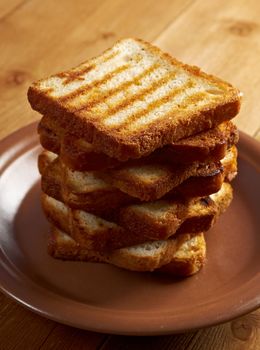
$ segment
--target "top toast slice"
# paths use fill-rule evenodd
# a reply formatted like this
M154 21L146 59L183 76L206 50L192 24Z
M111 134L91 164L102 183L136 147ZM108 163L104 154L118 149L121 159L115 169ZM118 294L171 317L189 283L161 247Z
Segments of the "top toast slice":
M122 161L132 158L139 158L150 153L156 149L180 139L213 127L224 121L232 118L238 113L240 106L240 92L228 83L210 75L203 73L199 68L183 64L154 46L139 39L125 39L116 43L113 47L102 54L70 70L52 76L32 84L28 91L28 98L32 108L43 114L47 114L57 119L59 125L79 137L83 137L86 141L92 143L95 148L108 155Z

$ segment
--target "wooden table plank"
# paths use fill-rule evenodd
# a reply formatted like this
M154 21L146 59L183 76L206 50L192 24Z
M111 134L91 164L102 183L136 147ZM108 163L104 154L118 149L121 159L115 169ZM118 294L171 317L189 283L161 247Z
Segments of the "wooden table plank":
M12 14L17 10L24 4L26 3L26 0L10 0L6 1L0 1L0 20Z
M29 84L34 80L75 65L84 60L101 52L121 37L138 36L151 41L190 4L192 0L163 0L159 2L155 0L131 1L120 0L108 1L94 0L85 2L80 0L70 1L63 1L62 6L57 6L57 3L50 0L43 1L36 1L28 2L12 15L0 22L0 64L2 68L0 75L0 116L0 138L31 121L39 118L38 114L32 111L27 101L26 94Z
M31 350L46 349L65 350L74 348L78 350L82 349L91 350L97 349L107 337L106 335L97 333L80 330L72 327L66 326L44 318L35 314L21 306L4 295L0 292L0 302L1 308L0 319L0 349L3 350L26 349Z
M44 343L40 347L41 350L69 350L73 349L80 350L94 350L98 348L102 345L104 341L107 337L106 335L82 330L59 324L57 324L53 330L49 335Z
M21 343L24 349L38 349L48 336L57 323L46 319L43 323L42 317L34 314L0 293L0 303L1 307L0 318L0 349L6 350L17 349L21 349Z
M193 332L182 334L169 336L155 337L120 337L112 336L107 339L100 350L119 350L123 349L132 350L163 350L170 349L193 350L207 350L211 349L216 350L260 350L260 334L259 330L260 318L260 309L248 315L239 318L229 323Z
M217 75L231 82L241 90L244 94L242 109L235 121L240 128L252 136L260 126L260 120L259 116L260 104L259 94L260 88L260 42L259 38L260 30L260 2L257 0L223 0L213 1L201 0L195 2L155 40L155 43L171 53L182 61L200 66L206 71Z
M53 349L58 350L75 349L79 350L82 349L117 350L121 349L136 350L171 349L194 350L206 350L210 349L219 350L260 350L260 334L259 330L260 318L260 310L236 319L231 322L201 330L178 335L157 337L130 337L108 336L76 329L72 327L59 324L36 315L20 306L0 293L0 306L1 304L0 324L1 344L4 344L4 350L19 349L27 348L31 350L42 349Z

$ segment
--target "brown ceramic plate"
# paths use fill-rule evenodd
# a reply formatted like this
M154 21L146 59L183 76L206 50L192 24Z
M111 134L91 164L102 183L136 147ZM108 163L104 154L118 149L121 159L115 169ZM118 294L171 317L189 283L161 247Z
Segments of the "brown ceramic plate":
M0 239L1 243L0 262L1 287L4 292L25 306L45 317L70 325L94 331L120 334L151 335L181 332L211 325L226 321L248 312L260 306L260 197L259 172L260 146L256 141L242 133L239 148L239 175L234 184L235 192L233 204L211 231L207 233L208 253L208 261L200 273L190 278L179 280L157 274L128 272L115 267L100 264L56 261L46 254L46 242L48 225L43 216L39 202L40 186L36 162L40 149L36 132L36 124L32 124L11 135L0 143L1 164L0 195Z

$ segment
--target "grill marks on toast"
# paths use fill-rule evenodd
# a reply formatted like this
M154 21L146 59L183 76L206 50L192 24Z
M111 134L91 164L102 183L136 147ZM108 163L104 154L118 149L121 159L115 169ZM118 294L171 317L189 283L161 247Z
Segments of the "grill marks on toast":
M58 97L60 102L65 102L70 101L72 105L72 103L75 98L86 93L86 92L90 91L95 88L97 88L106 83L107 81L112 79L113 77L129 68L129 64L127 64L120 66L110 72L106 74L100 79L96 80L90 84L83 85L83 86L62 97ZM75 112L87 107L83 105L80 105L77 109L75 106Z
M189 104L188 103L188 99L196 101L198 104L206 96L206 92L196 92L185 98L180 97L182 93L184 92L186 87L188 87L189 83L186 83L185 85L170 92L166 95L159 99L152 102L145 112L140 115L132 120L130 116L129 121L126 125L126 130L129 132L134 132L141 129L146 128L151 124L155 122L160 119L163 115L167 114L170 120L174 115L177 109L187 109ZM172 104L175 99L176 101L179 96L180 98L177 102L177 107L172 107ZM178 117L176 114L174 118ZM191 88L192 92L194 89ZM190 90L185 90L187 92Z
M188 81L180 88L176 88L164 96L151 102L144 108L136 112L121 118L115 115L113 117L113 110L110 118L106 116L104 122L107 126L112 127L124 129L133 123L141 119L145 116L157 109L161 107L167 102L182 92L186 87L191 87L193 82ZM115 112L123 113L123 110L127 107L129 107L129 111L131 111L131 108L134 102L137 101L143 100L149 95L156 92L156 90L160 88L166 84L171 81L172 76L177 73L172 73L163 77L158 81L152 83L150 87L141 92L141 93L131 97L115 110Z
M81 81L85 79L81 76L89 72L97 66L95 64L91 64L79 70L72 71L68 72L62 72L57 75L58 77L63 79L63 85L66 85L74 81L78 80Z
M158 83L155 81L151 82L146 91L138 93L136 98L133 97L132 104L127 103L128 109L126 110L124 109L120 110L114 115L110 113L105 116L103 121L105 125L112 128L115 127L119 127L123 129L126 122L130 122L137 119L159 107L168 101L175 96L182 92L187 87L192 87L193 82L189 80L184 82L182 87L176 87L176 83L170 78L176 76L176 72L172 72L162 76ZM161 95L158 98L158 94ZM144 101L144 96L146 98Z
M91 96L91 92L90 90L90 95L88 99L87 100L87 107L85 107L91 109L93 108L97 105L101 103L106 103L106 101L110 99L117 94L123 91L126 92L128 88L134 85L140 85L142 80L157 69L159 66L158 64L154 64L148 68L138 75L130 80L125 81L117 87L109 90L105 90L104 92L100 92L100 96L96 97L95 96Z
M33 84L28 90L28 97L32 107L44 114L54 111L54 118L58 118L60 125L70 125L71 131L78 137L83 137L88 141L93 141L93 146L101 152L122 161L132 158L139 158L165 145L191 135L196 131L201 131L231 118L238 112L240 104L240 97L238 91L229 84L217 78L201 72L198 68L185 65L165 54L150 44L138 39L126 39L118 42L107 52L76 68ZM156 139L148 126L156 124ZM192 88L185 84L192 80ZM111 59L106 59L111 54Z
M194 104L196 104L203 100L203 99L206 95L206 93L204 92L197 92L193 94L188 96L184 101L183 100L179 106L180 108L185 109L189 107L191 103Z
M128 108L130 109L134 102L138 101L138 104L140 101L144 101L147 96L155 90L159 88L165 84L165 83L169 82L176 73L173 73L166 75L159 79L152 82L150 86L141 90L141 91L133 95L129 94L127 98L122 102L121 101L117 104L109 109L104 115L103 119L106 124L106 119L109 119L109 123L111 123L111 118L110 117L119 112L121 114L124 110ZM122 119L120 125L122 128L125 122ZM141 109L140 113L145 113L145 111ZM126 122L131 121L129 116Z
M80 69L73 69L67 72L62 72L56 75L58 77L63 79L63 85L65 85L69 84L74 81L78 80L81 81L85 79L82 75L89 73L89 72L97 67L98 59L94 59L89 62L90 63L85 65ZM110 52L110 53L102 58L103 63L108 61L115 57L117 54L117 52Z
M124 64L119 66L111 71L108 72L99 79L95 80L91 84L86 84L59 98L60 102L69 102L74 105L76 105L77 100L73 102L73 100L85 94L89 93L89 96L85 96L86 104L82 103L82 100L79 101L79 107L74 109L74 111L79 111L83 109L92 109L96 105L110 98L117 93L126 89L130 86L139 85L141 80L146 77L157 69L162 68L159 64L155 62L150 65L150 66L139 73L140 74L134 75L134 70L130 76L130 80L124 81L118 86L110 88L104 89L99 89L95 94L95 89L103 86L105 87L107 83L111 83L112 78L118 78L120 74L128 70L128 71L136 69L134 66L129 63ZM73 76L77 77L75 79L86 80L82 75L89 72L97 66L94 63L80 70L62 73L59 74L59 78L60 77L66 76L65 84L67 84L74 81ZM108 58L115 58L117 54L115 54ZM72 75L71 79L69 81L69 75ZM141 61L141 56L138 60L136 61ZM106 60L101 63L108 62Z
M59 98L59 102L68 102L72 105L78 105L73 100L88 92L89 92L90 98L86 99L86 103L80 101L79 107L74 107L74 112L84 109L90 111L100 104L109 103L109 99L121 91L124 91L125 98L122 102L119 98L119 103L109 105L106 112L102 115L102 119L107 126L114 127L118 127L119 126L124 129L129 123L133 122L157 109L161 108L168 102L172 103L172 99L185 91L187 88L190 89L195 87L195 83L190 80L184 82L182 86L169 91L166 95L159 98L151 102L144 108L130 116L118 118L117 113L122 114L127 107L131 112L134 102L144 101L149 95L156 94L158 89L173 81L178 71L171 72L162 76L158 79L154 77L149 86L144 88L137 93L131 94L128 90L128 88L134 85L140 85L141 80L156 72L160 67L159 63L155 63L146 70L129 81L124 82L120 85L103 93L98 92L98 96L96 98L95 89L104 85L114 77L130 68L129 64L121 66L103 76L101 79L97 80L90 84L85 85L64 96ZM195 96L197 102L205 97L205 93L200 92L190 96L186 99L195 101ZM188 101L178 105L178 108L187 108ZM79 72L75 72L76 77L83 75ZM85 68L87 71L92 69L95 66ZM126 93L128 92L127 98L125 93ZM142 118L139 122L142 123ZM117 123L112 122L117 120Z

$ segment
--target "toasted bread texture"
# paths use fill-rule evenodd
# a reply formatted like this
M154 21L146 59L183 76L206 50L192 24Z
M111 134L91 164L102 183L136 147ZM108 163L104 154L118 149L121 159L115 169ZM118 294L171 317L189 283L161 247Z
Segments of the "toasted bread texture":
M88 172L89 176L82 177L82 173L74 172L72 177L70 173L66 173L66 180L60 181L59 178L55 177L55 169L56 163L52 163L48 172L43 174L41 183L43 192L50 196L62 201L70 207L74 209L80 209L103 217L109 215L114 212L115 209L131 204L140 203L140 201L113 187L100 179L93 176ZM165 199L169 200L181 195L188 198L195 197L207 196L218 191L221 187L224 180L224 173L220 171L211 173L206 176L200 176L192 177L185 181L174 190L166 194Z
M47 161L48 155L46 152L42 152L38 158L38 169L42 175L41 182L41 188L43 192L56 199L62 201L64 200L63 187L63 174L61 165L58 157L54 158L47 166Z
M52 76L34 83L30 87L28 91L28 98L32 108L43 114L49 115L57 120L58 125L78 137L82 137L85 141L89 142L98 150L112 157L122 161L132 158L139 158L149 154L158 148L194 134L211 128L234 117L238 113L240 106L240 92L228 83L211 75L206 74L196 67L186 65L164 53L156 47L139 39L123 39L99 56L88 61L73 69Z
M118 249L112 252L104 254L89 250L82 247L64 232L53 226L49 237L48 248L49 253L52 257L64 260L79 261L102 262L117 266L128 270L137 271L152 271L164 267L165 271L173 275L185 277L194 274L203 266L206 256L206 243L202 232L195 235L191 234L181 235L172 240L151 242L131 247ZM167 263L169 265L167 270Z
M221 161L223 167L226 175L225 176L227 181L231 181L236 177L238 168L237 163L238 152L237 147L233 146L232 146L226 154L226 155Z
M62 165L57 156L54 162L55 155L45 151L39 157L38 165L42 176L42 190L50 196L62 201L74 209L81 209L101 216L123 206L140 202L138 198L133 197L128 194L121 191L103 179L100 178L96 172L84 172L72 171L67 167ZM222 160L223 166L218 168L210 166L203 167L197 170L196 176L191 176L173 189L164 195L164 199L170 199L178 195L182 195L186 197L200 197L209 195L216 192L220 189L224 179L232 180L236 172L237 165L236 162L236 149L232 147L227 152L226 157ZM140 173L140 167L137 171L137 176L130 176L120 179L125 187L128 178L132 185L131 192L135 189L136 192L148 187L154 188L156 184L155 177L163 168L150 173L150 179L152 179L153 183L147 181L147 175ZM165 179L157 176L157 184L161 184L167 188L171 187L172 183L167 181L163 182ZM169 171L166 175L168 174L170 179L175 177L179 182L181 180ZM151 192L152 196L157 196L161 189L159 188L155 194ZM131 175L131 171L127 174ZM114 178L114 182L118 181ZM142 179L143 183L139 183Z
M71 209L61 202L42 193L42 206L47 218L50 222L70 235L78 243L88 249L92 249L98 251L109 250L142 243L153 240L164 240L178 233L197 233L202 231L207 231L212 225L220 214L225 211L230 204L232 199L232 188L228 183L224 183L220 191L211 198L206 198L194 200L186 202L180 199L175 201L158 201L150 203L125 207L120 210L117 222L108 221L87 212Z
M162 163L177 163L181 164L195 162L216 162L224 157L227 149L238 142L238 131L235 125L230 121L223 123L212 129L200 133L173 143L155 151L149 156L144 158L147 161L151 160ZM54 126L49 117L44 116L39 123L38 130L40 137L40 142L44 148L52 152L59 154L61 161L71 169L81 171L98 171L122 165L121 162L102 153L98 153L91 144L70 134L66 134L64 129L61 131ZM145 160L142 158L141 163Z
M112 222L86 212L78 210L72 210L63 203L43 194L42 197L42 206L46 216L50 223L51 223L70 235L75 241L85 248L97 251L108 251L119 248L143 243L153 240L164 240L173 235L179 232L186 233L196 233L202 230L208 230L214 222L217 211L216 204L212 201L199 200L195 203L184 204L180 201L160 203L155 203L156 209L152 208L129 208L131 215L127 216L126 212L122 212L119 216L121 222ZM158 205L163 205L160 210ZM182 229L182 225L186 226Z

